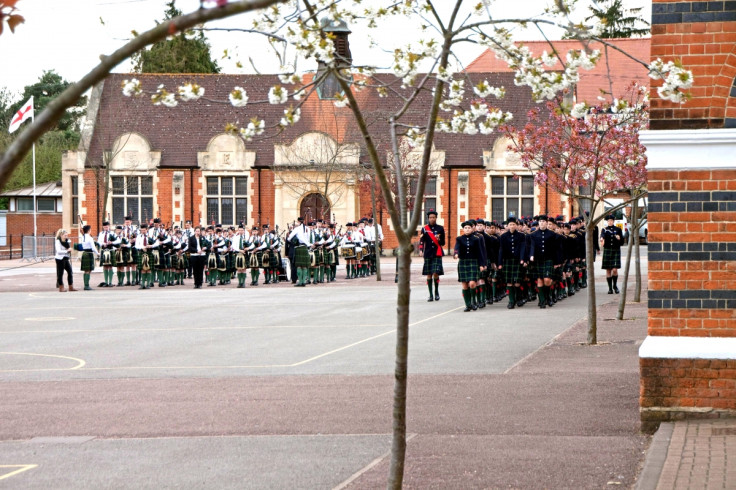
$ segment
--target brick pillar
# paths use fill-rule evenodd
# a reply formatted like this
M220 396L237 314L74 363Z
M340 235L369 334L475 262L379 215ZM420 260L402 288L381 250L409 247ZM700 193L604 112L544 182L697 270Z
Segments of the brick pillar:
M736 128L736 115L731 108L736 108L736 2L678 1L654 0L652 15L652 60L660 57L665 61L679 60L693 72L695 79L691 92L692 98L682 106L658 98L657 88L662 82L652 82L651 131L642 132L642 143L647 147L649 199L649 304L648 335L640 349L640 411L643 430L652 431L662 421L692 418L736 416Z

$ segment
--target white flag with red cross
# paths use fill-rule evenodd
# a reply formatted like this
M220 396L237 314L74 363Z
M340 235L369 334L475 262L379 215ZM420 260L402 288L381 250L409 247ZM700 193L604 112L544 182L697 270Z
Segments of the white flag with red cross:
M17 112L13 117L11 121L8 129L10 134L14 132L21 126L21 124L29 118L34 119L34 114L33 95Z

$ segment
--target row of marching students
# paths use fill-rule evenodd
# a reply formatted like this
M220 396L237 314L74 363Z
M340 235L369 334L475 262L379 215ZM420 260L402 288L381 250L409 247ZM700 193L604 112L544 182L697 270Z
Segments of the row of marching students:
M581 288L587 287L584 254L585 233L581 221L574 219L569 223L557 222L543 215L534 218L534 222L518 221L514 216L502 224L480 220L470 220L463 223L463 234L457 239L455 247L455 258L460 260L458 267L458 280L462 283L463 293L467 311L476 310L501 299L505 288L509 300L506 308L522 307L526 302L538 299L539 308L551 307L558 301L572 295Z

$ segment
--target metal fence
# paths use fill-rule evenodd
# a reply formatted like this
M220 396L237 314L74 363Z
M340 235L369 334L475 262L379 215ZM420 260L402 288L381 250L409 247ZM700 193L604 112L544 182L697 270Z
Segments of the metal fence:
M26 235L18 234L16 235L0 235L0 260L46 258L53 258L55 254L54 235L43 235L35 237L35 241L33 235ZM79 241L75 238L70 237L73 243ZM34 251L34 240L36 245Z

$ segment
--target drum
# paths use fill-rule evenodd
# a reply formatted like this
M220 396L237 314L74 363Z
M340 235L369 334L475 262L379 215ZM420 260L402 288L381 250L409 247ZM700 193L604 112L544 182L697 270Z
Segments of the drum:
M112 266L112 250L108 249L103 249L101 253L101 265L104 266Z
M368 246L364 246L363 249L363 258L364 260L368 259L371 254L371 250Z
M355 246L343 246L345 247L340 247L340 256L345 258L347 259L351 259L355 258L356 254Z
M355 257L358 261L363 260L364 251L362 247L356 247L355 250Z

